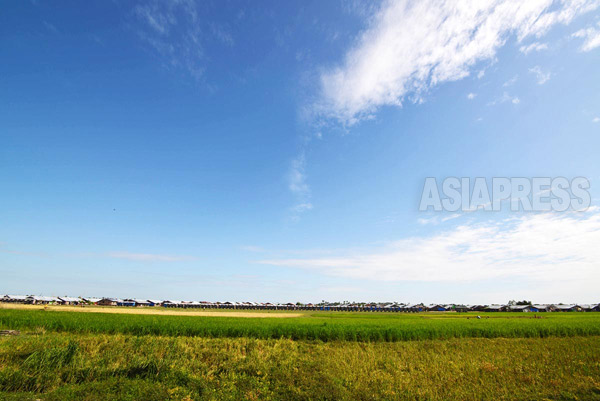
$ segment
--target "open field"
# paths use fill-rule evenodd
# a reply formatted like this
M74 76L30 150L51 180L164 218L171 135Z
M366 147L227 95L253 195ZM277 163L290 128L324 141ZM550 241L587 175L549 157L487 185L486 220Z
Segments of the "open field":
M87 333L180 336L198 336L218 338L229 337L242 337L266 339L320 340L325 341L343 340L350 341L394 341L482 337L486 338L505 337L540 338L552 336L600 336L600 313L551 313L537 314L542 318L534 318L534 314L516 313L496 313L480 314L482 319L476 319L475 313L418 314L311 312L301 316L282 319L240 318L228 312L227 317L213 315L207 316L194 316L185 311L183 316L103 313L58 312L51 310L20 310L0 309L0 328L33 330L39 328L49 331Z
M241 399L304 400L539 400L600 400L600 313L545 313L536 318L529 314L507 313L481 314L481 319L470 313L411 314L312 312L284 319L240 318L235 315L254 312L221 312L227 316L196 316L182 310L182 315L155 314L79 313L64 309L26 309L0 309L0 329L20 330L20 335L0 336L0 400L237 400Z
M242 399L307 400L416 400L538 400L543 399L600 400L600 337L461 339L412 341L390 343L376 342L266 340L243 338L232 339L94 334L46 333L40 331L0 339L0 399L7 400L238 400Z
M251 311L219 310L205 310L201 311L195 310L170 309L158 307L137 308L135 307L116 307L80 306L50 305L37 305L0 303L0 309L18 309L25 310L74 312L128 314L153 315L192 316L214 316L233 317L256 318L284 318L301 316L303 313L291 312L263 311L259 312Z

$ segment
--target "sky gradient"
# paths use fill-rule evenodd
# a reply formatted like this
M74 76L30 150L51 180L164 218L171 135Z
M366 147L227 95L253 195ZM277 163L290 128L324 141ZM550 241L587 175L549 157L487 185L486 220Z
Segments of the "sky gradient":
M492 303L524 298L540 302L598 302L600 275L600 215L597 186L600 178L600 2L594 1L469 2L407 1L198 2L194 1L37 1L6 1L0 9L0 271L0 293L258 302L373 301ZM588 177L593 207L581 213L470 212L418 212L425 177L560 177Z

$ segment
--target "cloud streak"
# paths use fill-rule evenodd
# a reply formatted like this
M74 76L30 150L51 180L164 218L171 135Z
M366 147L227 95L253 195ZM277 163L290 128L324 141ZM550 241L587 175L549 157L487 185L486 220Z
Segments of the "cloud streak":
M133 12L135 19L133 27L139 38L151 48L160 58L163 62L165 67L184 71L198 81L203 79L209 57L205 53L205 46L208 40L215 41L226 47L234 47L235 39L228 28L214 21L208 22L200 12L203 8L199 8L194 0L178 0L162 1L153 0L141 3L134 7Z
M119 252L111 252L106 255L111 258L128 260L132 261L151 262L168 262L189 261L196 259L193 257L181 255L171 255L155 254L141 253Z
M535 42L528 45L521 46L519 49L523 54L527 55L531 52L534 51L538 51L547 50L549 46L545 43L544 43Z
M368 251L347 251L334 256L261 260L261 264L312 270L331 276L362 280L407 282L470 282L480 280L509 279L514 280L520 279L547 282L566 279L575 280L585 287L585 283L597 283L600 279L599 263L600 257L600 212L592 209L588 213L538 214L492 222L464 224L429 237L415 237L396 241L385 247Z
M138 36L156 52L159 56L165 60L165 66L184 70L196 80L200 80L203 76L205 68L205 57L202 44L202 38L195 1L187 0L180 1L169 1L163 2L155 1L139 4L134 9L134 14L141 25L136 29Z
M288 173L288 187L296 199L295 198L295 203L290 209L292 217L292 220L297 221L302 213L310 210L314 207L310 201L311 194L309 186L306 181L305 166L306 168L306 157L303 150L297 157L292 160L289 172Z
M540 38L555 24L568 24L577 16L595 9L600 5L597 0L558 1L546 0L534 0L523 2L504 0L480 2L432 0L413 2L406 0L387 0L372 17L368 26L345 56L340 66L324 70L320 76L320 99L314 106L314 111L317 116L335 120L349 126L370 117L382 106L400 106L406 98L418 103L429 89L444 82L455 81L470 75L471 71L478 63L493 60L498 49L513 35L520 42L529 37Z
M529 72L534 74L536 77L537 82L539 85L543 85L545 83L549 80L551 76L551 72L544 72L541 68L540 66L536 66L529 69Z

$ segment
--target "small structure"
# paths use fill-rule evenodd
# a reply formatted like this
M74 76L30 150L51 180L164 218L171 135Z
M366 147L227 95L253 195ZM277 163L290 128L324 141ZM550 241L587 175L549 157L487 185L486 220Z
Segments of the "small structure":
M58 298L50 296L31 296L27 298L31 301L30 303L38 305L58 304L60 302Z
M501 305L494 304L486 306L485 311L488 312L501 312L506 311L507 307L505 305Z
M166 301L162 302L162 306L168 308L177 308L182 307L182 305L181 301L171 300L164 300Z
M147 307L151 306L151 304L148 300L138 299L134 299L133 301L135 306L140 307Z
M537 312L538 310L532 306L528 305L509 305L508 307L508 311L515 312Z
M31 303L31 301L28 296L22 295L4 295L0 300L1 302L12 303L21 303L26 304Z
M122 300L117 300L117 306L136 306L136 304L135 300L131 299L124 299Z
M536 309L535 312L550 312L554 310L553 306L552 305L542 304L535 304L531 306Z
M82 302L85 303L92 305L98 305L101 300L103 300L100 298L88 297L86 298L82 298Z
M65 296L63 297L58 297L58 303L62 305L78 305L82 302L80 298L70 297Z
M97 305L104 306L117 306L119 302L122 302L122 300L111 298L101 298L97 303Z
M457 312L467 312L472 309L470 305L465 305L455 304L457 305L453 305L451 309Z
M575 312L582 311L581 307L577 305L573 304L559 304L557 305L553 305L555 311L560 312Z

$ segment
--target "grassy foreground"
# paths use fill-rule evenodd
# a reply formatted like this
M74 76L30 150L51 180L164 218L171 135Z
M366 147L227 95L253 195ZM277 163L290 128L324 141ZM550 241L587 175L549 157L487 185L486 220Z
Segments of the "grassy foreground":
M0 309L0 328L32 330L38 328L57 332L176 336L198 336L216 338L234 338L241 337L265 339L281 339L334 341L338 340L353 341L395 341L482 337L486 338L507 337L541 338L552 336L600 336L600 313L545 313L541 319L534 319L532 314L516 313L499 313L481 314L482 319L475 319L476 314L439 314L345 313L337 312L329 313L317 312L300 317L278 318L209 317L63 312L36 310L18 310Z
M286 339L270 340L242 338L232 339L94 334L48 333L39 332L0 338L0 400L217 400L264 399L287 400L360 400L372 399L427 400L538 400L543 399L600 400L600 337L462 339L412 341L389 343L295 341Z
M368 400L600 400L600 313L549 313L537 315L508 313L482 314L480 320L473 314L310 313L291 318L257 318L151 315L0 309L0 329L21 329L20 335L0 337L0 400Z

